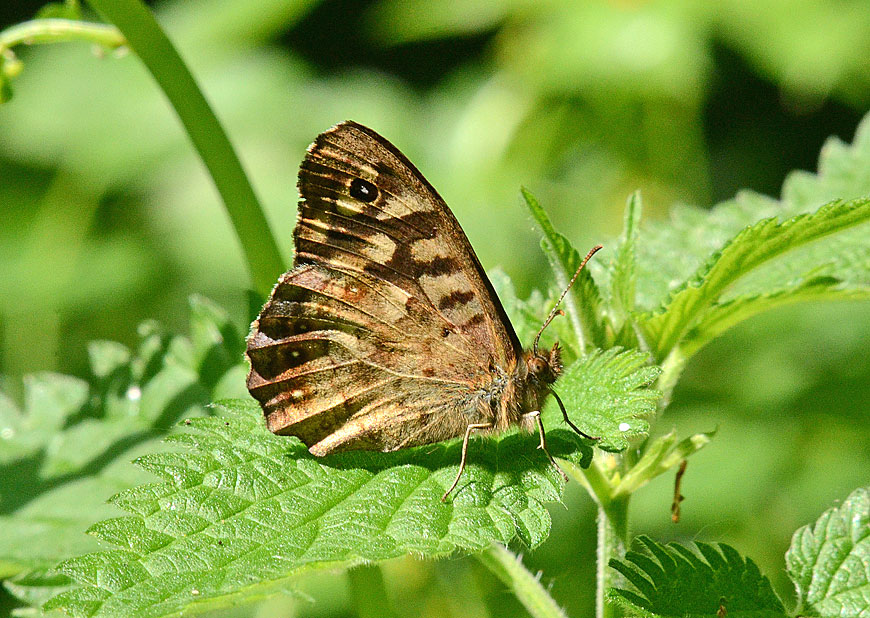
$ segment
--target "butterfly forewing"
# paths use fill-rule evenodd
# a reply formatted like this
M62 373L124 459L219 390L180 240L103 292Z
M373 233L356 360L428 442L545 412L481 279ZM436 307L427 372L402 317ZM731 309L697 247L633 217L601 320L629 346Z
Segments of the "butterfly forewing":
M310 149L300 169L299 188L303 199L295 235L297 264L312 262L348 271L366 272L405 291L415 300L429 304L437 315L431 326L440 326L437 321L445 322L456 331L467 335L475 351L484 346L496 362L503 365L520 354L520 345L463 231L439 195L412 164L393 145L370 129L354 123L343 123L319 136Z
M301 202L295 233L295 268L282 277L254 326L247 348L252 367L248 380L249 391L262 403L271 431L299 436L317 455L349 448L388 450L443 440L461 434L476 417L480 391L514 369L522 352L516 336L463 231L434 189L397 149L370 129L347 121L320 135L310 148L299 174Z

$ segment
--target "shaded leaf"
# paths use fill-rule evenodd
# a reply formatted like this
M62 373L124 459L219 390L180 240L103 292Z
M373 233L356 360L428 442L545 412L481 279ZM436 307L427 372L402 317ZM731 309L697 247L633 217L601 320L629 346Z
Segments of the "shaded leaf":
M775 217L782 220L812 211L835 199L850 199L870 195L870 115L860 123L851 146L832 136L821 150L817 174L797 170L789 175L783 185L781 201L749 191L740 192L735 198L717 205L711 210L682 205L673 208L667 221L647 221L642 227L637 244L637 289L638 307L650 311L663 304L669 293L681 285L741 230L763 219ZM825 274L849 284L856 265L862 265L865 284L870 261L870 245L866 244L867 229L842 232L826 240L824 244L800 257L800 272L792 271L785 281L804 275L808 264L830 263ZM781 266L789 267L787 258ZM772 273L769 280L777 281Z
M165 336L153 322L140 327L141 343L134 351L112 342L95 342L88 347L92 370L91 383L71 377L46 373L24 377L24 395L20 403L0 392L0 529L0 572L7 576L18 574L11 592L26 602L45 595L39 573L63 559L98 549L97 541L83 532L95 521L121 515L123 511L105 502L113 494L147 479L147 475L129 464L131 459L156 450L162 429L187 416L206 415L206 404L218 394L243 394L242 336L232 329L224 312L205 300L195 299L191 303L196 310L191 339Z
M762 575L753 561L740 555L734 548L722 543L712 544L696 542L694 551L682 545L674 543L663 545L646 536L636 538L636 550L627 552L624 560L610 560L610 566L619 572L634 586L634 590L613 588L608 591L608 598L633 612L649 617L715 617L722 606L729 617L752 618L779 618L787 615L781 602L774 592L767 577Z
M620 322L626 321L634 310L635 302L636 270L636 256L635 245L639 229L642 210L642 205L640 193L636 192L629 197L624 217L623 231L610 267L611 273L611 309L617 314Z
M684 355L689 357L706 344L733 326L753 316L768 310L800 302L808 302L819 300L865 299L870 297L870 285L844 285L840 280L828 277L817 277L784 289L752 295L740 296L717 304L687 333L681 348Z
M745 229L730 241L673 294L663 309L639 321L648 342L652 345L660 360L677 345L687 330L696 324L734 282L758 266L804 244L870 220L870 200L862 199L846 202L834 202L823 207L813 214L801 215L782 222L772 219L765 219ZM809 269L814 268L817 263L805 265Z

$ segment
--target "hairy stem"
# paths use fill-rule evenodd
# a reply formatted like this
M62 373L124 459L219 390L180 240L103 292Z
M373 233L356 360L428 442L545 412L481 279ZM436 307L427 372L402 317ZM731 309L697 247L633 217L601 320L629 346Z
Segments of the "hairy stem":
M630 496L614 497L615 487L604 467L605 461L597 457L586 470L569 465L567 469L572 476L582 484L598 506L597 524L598 528L596 585L596 618L612 618L617 615L618 609L607 604L605 598L607 589L615 584L613 579L619 575L609 568L609 559L624 556L628 535L628 508Z
M500 544L493 544L490 548L475 555L477 559L511 589L513 593L533 618L567 618L563 609L559 607L542 585L538 577L528 571L522 563L519 557Z
M599 505L597 521L598 532L597 547L596 598L596 618L614 618L620 615L619 609L615 606L606 602L606 591L615 585L614 579L620 576L608 566L612 558L622 558L625 554L628 532L628 497L614 500L606 506Z
M283 269L283 261L258 200L224 130L184 62L147 7L139 0L90 0L90 4L117 27L127 40L127 44L139 57L158 83L176 112L193 144L213 179L242 247L255 291L265 298Z

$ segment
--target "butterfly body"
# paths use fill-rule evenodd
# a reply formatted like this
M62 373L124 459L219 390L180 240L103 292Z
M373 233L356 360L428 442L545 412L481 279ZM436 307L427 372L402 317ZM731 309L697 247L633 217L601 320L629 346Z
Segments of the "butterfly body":
M524 351L466 236L443 200L413 165L393 145L369 128L346 121L321 134L309 148L299 173L300 208L294 235L296 251L294 268L282 276L252 329L246 351L251 364L247 387L262 406L269 429L278 434L298 436L317 457L349 448L388 451L446 440L465 434L462 463L471 431L499 432L513 426L542 431L538 411L561 369L558 345L548 352Z

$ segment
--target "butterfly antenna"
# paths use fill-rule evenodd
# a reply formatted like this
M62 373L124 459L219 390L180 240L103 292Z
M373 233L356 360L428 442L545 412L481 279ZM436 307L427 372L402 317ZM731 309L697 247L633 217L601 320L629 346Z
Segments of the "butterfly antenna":
M590 250L577 269L563 292L559 298L534 339L533 348L533 354L537 355L538 346L540 338L543 332L556 316L564 313L557 309L573 285L586 264L596 252L604 247L601 245L597 245Z

